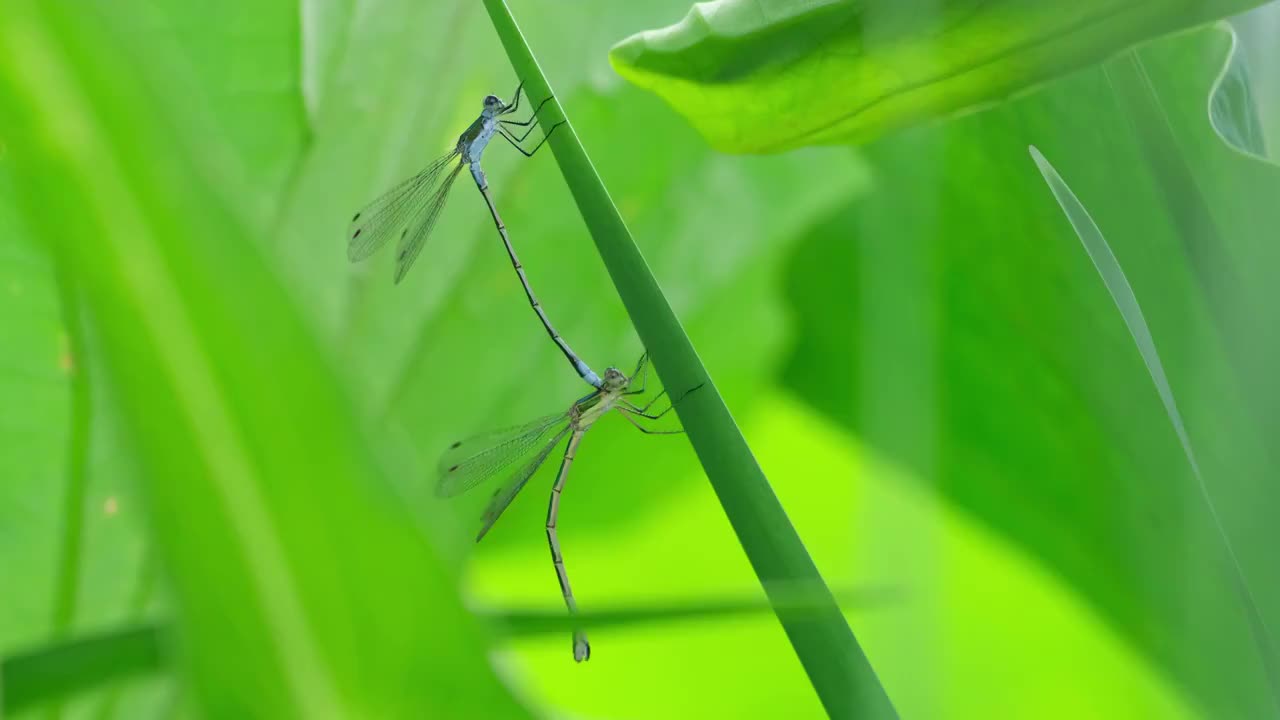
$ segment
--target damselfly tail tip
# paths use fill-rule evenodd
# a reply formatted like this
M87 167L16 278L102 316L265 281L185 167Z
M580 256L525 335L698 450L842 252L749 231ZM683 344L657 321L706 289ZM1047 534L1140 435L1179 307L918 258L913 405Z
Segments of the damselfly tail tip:
M575 634L573 646L573 650L575 662L582 662L590 659L590 646L584 635L579 634Z

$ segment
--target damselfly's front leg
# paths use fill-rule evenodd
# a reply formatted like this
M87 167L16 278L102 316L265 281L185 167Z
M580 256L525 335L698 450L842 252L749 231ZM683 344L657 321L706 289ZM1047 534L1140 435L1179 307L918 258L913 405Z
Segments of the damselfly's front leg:
M643 427L633 416L638 416L652 419L656 419L632 409L620 405L615 408L634 426L643 433L648 434L671 435L684 433L684 429L668 430L659 430ZM660 413L657 417L661 417Z
M643 394L647 385L648 363L648 356L646 351L639 360L636 367L631 376L633 378L642 372L641 379L641 386L638 390L622 392L622 394L627 396Z
M659 420L674 409L675 405L690 393L700 388L703 384L699 384L671 402L667 408L655 414L648 413L649 408L660 398L667 394L665 388L643 407L638 407L626 400L620 400L615 407L628 421L638 429L647 434L681 434L685 430L656 430L642 426L636 419L637 417L652 421Z
M537 151L546 141L555 129L564 124L563 120L548 130L544 136L532 150L526 150L520 145L518 140L514 139L504 128L498 127L498 134L506 140L526 157L532 157Z
M668 392L664 389L662 390L643 407L637 407L633 404L622 399L619 404L633 411L637 414L650 419L656 419L661 417L674 408L675 404L691 393L702 387L702 383L687 391L671 402L671 405L656 416L646 414L653 404Z
M523 122L504 120L498 120L502 125L524 127L528 127L536 121L537 117L541 110L551 98L549 96L539 104L529 119ZM508 114L504 112L503 114Z
M658 400L666 395L666 391L664 388L647 403L642 407L638 407L629 401L623 400L619 400L619 405L635 411L639 414L645 414ZM667 410L670 410L670 405Z
M524 81L522 79L513 95L513 101L511 105L502 110L501 114L512 114L518 109Z

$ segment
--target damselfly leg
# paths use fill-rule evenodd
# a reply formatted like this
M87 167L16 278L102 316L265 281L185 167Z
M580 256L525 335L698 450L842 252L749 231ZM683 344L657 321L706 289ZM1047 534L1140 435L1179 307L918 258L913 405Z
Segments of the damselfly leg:
M539 104L529 119L522 122L507 120L499 120L500 124L505 126L528 127L532 125L537 119L538 115L542 109L552 98L548 97Z
M513 114L519 107L524 81L523 78L518 84L517 89L513 94L513 99L512 103L504 108L500 114L504 115L509 114Z
M532 150L527 150L519 143L524 139L515 139L504 127L499 127L497 133L506 140L521 153L528 157L532 157L558 127L564 124L564 121L560 121L547 130L546 132ZM524 138L530 133L526 132Z
M669 395L664 387L642 407L636 405L624 397L619 399L614 407L633 425L646 434L682 434L685 430L662 430L644 427L635 418L643 418L652 421L659 420L670 412L684 397L703 386L699 384L683 393L671 401L667 408L657 413L652 414L648 412L662 397ZM640 389L624 391L621 395L632 396L643 394L647 388L648 365L648 356L645 352L638 362L635 370L629 380L629 384L634 382L636 375L640 376Z
M545 529L552 558L558 581L566 607L571 614L577 614L577 607L565 566L558 538L557 527L560 500L577 448L586 431L586 427L572 433L565 450L560 469L550 495ZM575 628L573 634L573 654L575 661L581 662L590 658L590 646L585 634L581 628Z
M638 361L635 369L630 377L630 382L634 384L634 379L637 375L641 375L641 387L637 390L627 390L622 394L629 396L643 394L647 385L648 369L648 355L646 351L641 356Z

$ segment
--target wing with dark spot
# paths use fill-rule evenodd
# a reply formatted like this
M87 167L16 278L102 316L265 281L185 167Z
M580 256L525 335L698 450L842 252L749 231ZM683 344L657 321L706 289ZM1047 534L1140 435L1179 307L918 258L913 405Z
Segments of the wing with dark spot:
M568 426L568 412L561 412L541 417L521 425L485 433L451 444L439 461L436 495L442 497L456 496L491 478L537 449L555 435L558 428Z
M420 172L400 183L355 214L348 229L348 256L350 261L355 262L365 259L377 251L394 235L403 235L409 227L419 228L423 220L432 209L441 194L442 179L450 183L457 173L446 173L451 164L457 165L457 152L455 151L437 159Z
M538 453L509 478L501 487L496 490L482 515L482 526L475 539L478 543L493 526L501 515L564 437L569 433L571 427L565 426L545 444Z

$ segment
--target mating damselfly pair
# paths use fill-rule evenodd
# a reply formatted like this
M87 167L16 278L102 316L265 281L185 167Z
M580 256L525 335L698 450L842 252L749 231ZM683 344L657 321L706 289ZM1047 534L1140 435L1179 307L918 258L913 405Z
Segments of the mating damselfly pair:
M367 258L398 234L395 264L395 283L399 283L415 260L440 217L453 183L467 166L489 210L509 258L533 310L551 338L581 378L594 388L564 411L547 415L518 426L453 443L440 459L437 496L455 496L496 477L506 474L484 511L477 541L483 538L510 503L561 442L568 438L559 472L552 487L546 522L546 533L563 598L570 613L576 613L577 607L565 569L557 533L559 505L570 467L583 436L597 420L613 409L646 434L680 434L682 430L665 430L644 426L649 421L659 420L673 408L677 398L661 412L649 412L665 390L641 407L628 399L646 392L649 355L643 354L630 376L611 366L600 376L576 355L556 331L532 289L491 196L481 164L482 154L494 136L501 137L527 157L532 157L563 121L553 124L531 150L522 147L550 98L544 99L524 122L503 119L518 110L524 83L519 84L509 105L493 94L485 98L481 115L460 135L454 148L368 205L353 217L348 234L348 255L352 263ZM582 629L573 632L573 657L580 662L590 657L590 646ZM638 379L639 389L631 389Z

